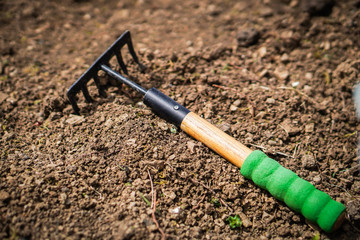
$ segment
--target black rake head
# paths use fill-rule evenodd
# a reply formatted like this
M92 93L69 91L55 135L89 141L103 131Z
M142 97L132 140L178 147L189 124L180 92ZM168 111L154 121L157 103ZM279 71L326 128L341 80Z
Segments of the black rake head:
M136 90L144 95L147 91L145 89L135 83L132 82L117 72L111 69L109 63L110 59L115 56L124 74L129 75L125 64L122 58L121 50L124 45L127 44L129 52L136 63L138 64L140 71L144 71L146 68L146 66L140 63L136 54L131 40L131 36L129 31L125 31L86 71L79 77L75 83L73 83L67 92L67 96L70 102L75 113L79 114L80 110L77 104L75 97L77 93L82 92L87 102L91 102L93 101L88 91L87 87L87 83L92 79L94 79L95 84L98 89L100 96L106 97L106 94L103 88L100 84L98 77L98 72L102 70L115 79L127 84L134 84L131 87L135 88Z

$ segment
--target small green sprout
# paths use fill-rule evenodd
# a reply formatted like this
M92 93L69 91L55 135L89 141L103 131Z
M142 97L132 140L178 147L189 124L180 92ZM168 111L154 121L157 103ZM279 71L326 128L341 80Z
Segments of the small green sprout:
M176 134L177 132L177 131L176 127L171 127L170 130L171 133Z
M220 203L219 200L213 197L212 197L210 201L210 203L211 203L216 207L220 207Z
M223 72L228 71L232 69L232 68L229 63L227 63L223 66L222 71Z
M236 216L230 216L225 220L229 222L229 225L231 229L240 228L242 225L241 219L240 219L239 215L234 215Z
M145 201L147 205L151 206L151 204L149 200L140 192L139 193L139 194L144 201Z
M320 234L321 233L317 232L316 233L312 238L312 240L319 240L320 238Z

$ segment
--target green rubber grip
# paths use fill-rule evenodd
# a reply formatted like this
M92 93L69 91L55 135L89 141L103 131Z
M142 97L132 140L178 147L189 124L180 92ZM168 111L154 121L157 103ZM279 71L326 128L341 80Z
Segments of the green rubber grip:
M331 232L335 223L339 217L345 210L345 206L339 202L335 201L327 194L317 189L310 183L302 179L293 172L285 168L261 151L255 150L247 157L241 168L241 173L244 177L252 180L258 186L269 191L275 198L285 202L291 209L302 213L304 217L313 222L318 224L320 228L327 232Z

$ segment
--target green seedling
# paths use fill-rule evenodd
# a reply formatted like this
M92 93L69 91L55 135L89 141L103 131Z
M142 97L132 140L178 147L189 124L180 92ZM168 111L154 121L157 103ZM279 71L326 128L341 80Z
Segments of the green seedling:
M230 216L225 220L229 222L229 225L231 229L240 228L242 225L241 219L240 219L239 215L234 215L236 216Z
M321 233L317 232L316 233L312 238L312 240L319 240L320 238L320 234Z
M6 75L2 76L0 76L0 81L6 81L8 78L8 76Z
M177 133L177 129L175 127L171 127L170 130L171 133L176 134Z
M220 203L219 200L213 197L212 197L210 201L210 203L211 203L216 207L220 207Z
M230 63L227 63L223 66L222 71L223 72L225 72L230 70L233 68L228 64Z
M140 192L139 193L139 194L144 201L145 201L147 205L151 206L151 204L149 200Z

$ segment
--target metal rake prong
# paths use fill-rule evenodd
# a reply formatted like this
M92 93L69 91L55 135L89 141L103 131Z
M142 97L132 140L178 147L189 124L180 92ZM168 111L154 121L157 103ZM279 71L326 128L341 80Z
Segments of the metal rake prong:
M128 32L126 39L127 42L126 42L128 46L128 49L131 55L135 62L136 64L137 62L140 72L144 72L145 71L147 67L139 61L138 57L137 56L132 43L131 38L130 32Z
M93 102L93 100L89 94L88 89L86 85L83 85L81 89L85 98L87 102Z
M99 79L97 74L93 76L93 78L97 88L98 88L98 92L100 96L105 98L107 95L103 87L104 86L101 86Z
M122 56L121 51L119 51L115 53L115 55L119 64L121 68L124 73L124 74L128 75L127 67L126 66L122 58Z
M80 110L80 109L77 104L76 101L75 96L71 94L67 94L68 100L69 98L70 104L71 104L73 109L76 115L77 113L79 116Z
M139 65L142 64L139 61L134 49L131 39L130 35L129 33L129 38L127 39L127 43L129 51L135 62Z

